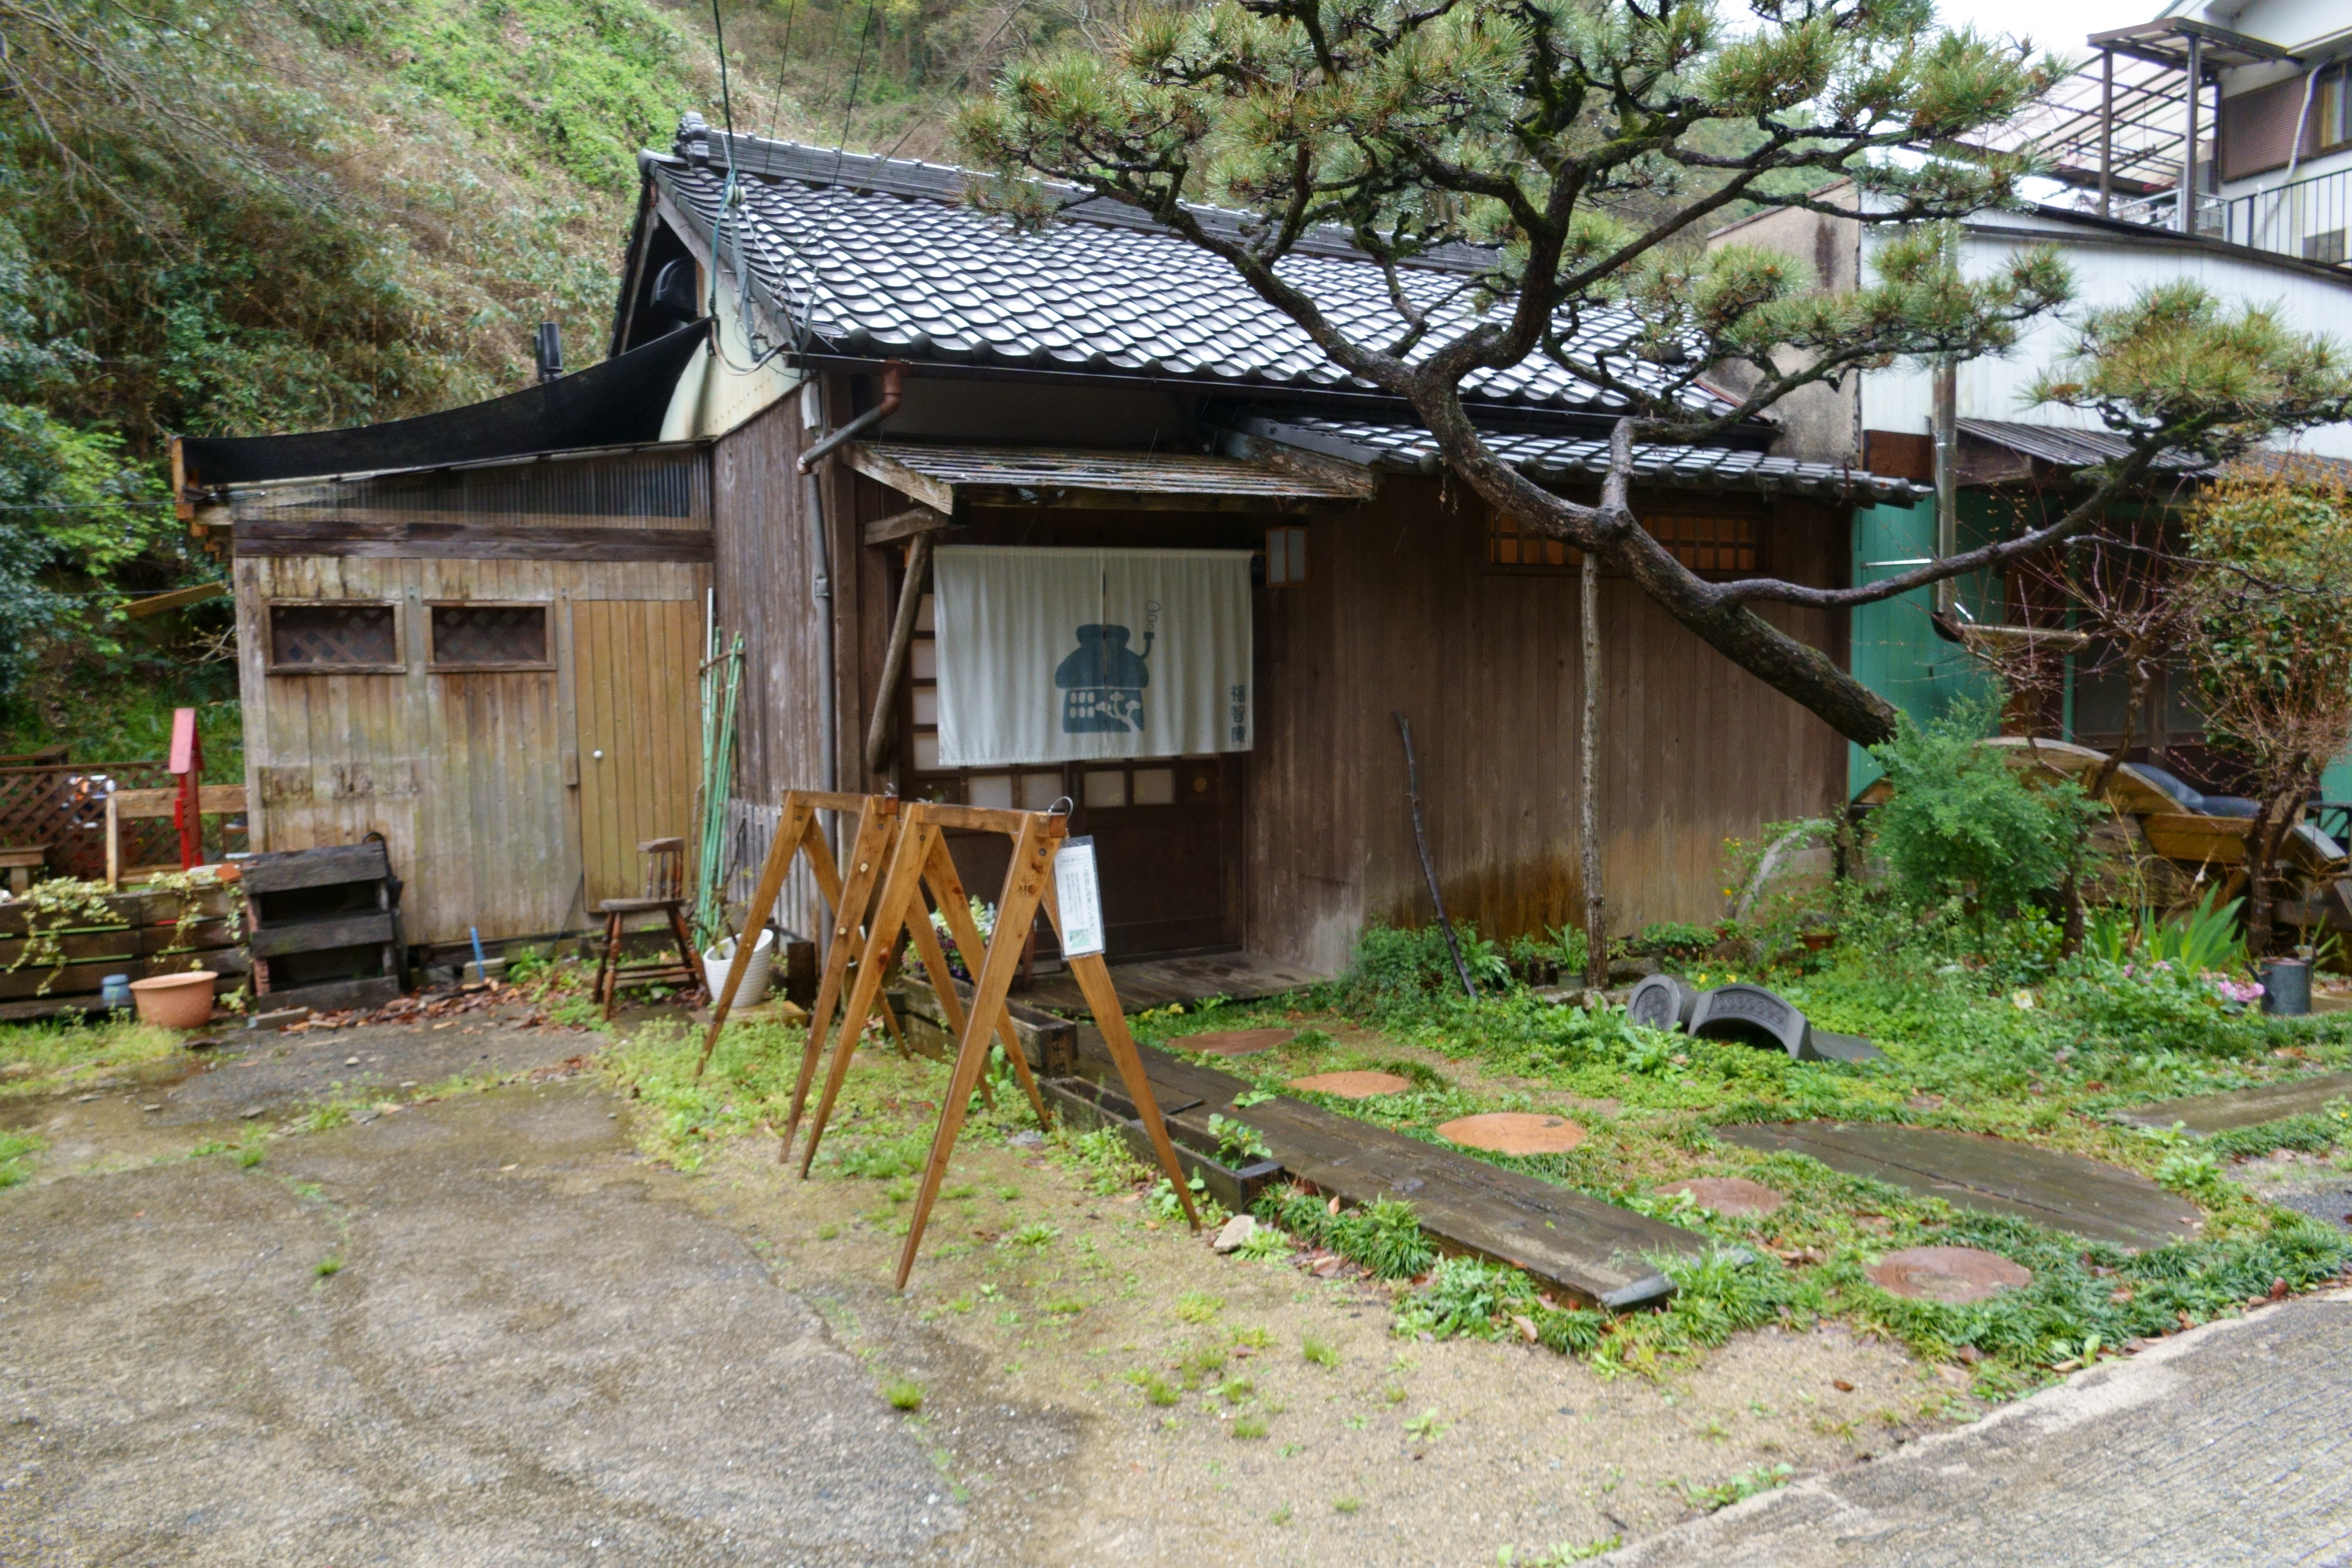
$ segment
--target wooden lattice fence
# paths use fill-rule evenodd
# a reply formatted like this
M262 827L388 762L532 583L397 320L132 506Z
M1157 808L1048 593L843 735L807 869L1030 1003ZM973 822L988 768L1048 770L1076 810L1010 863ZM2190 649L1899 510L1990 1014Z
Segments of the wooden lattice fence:
M106 875L105 800L110 783L115 789L165 789L176 782L161 760L115 763L58 763L0 768L0 847L47 844L49 873L88 880L100 880ZM123 825L124 864L178 863L177 831L170 820L129 821Z

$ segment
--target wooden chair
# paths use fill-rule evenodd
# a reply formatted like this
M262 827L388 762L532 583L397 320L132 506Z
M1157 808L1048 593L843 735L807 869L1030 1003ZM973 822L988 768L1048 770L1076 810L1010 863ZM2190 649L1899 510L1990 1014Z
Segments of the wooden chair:
M673 984L682 986L698 982L702 977L685 915L685 841L677 836L644 841L637 847L647 862L643 895L604 900L597 910L605 919L604 941L594 988L605 1019L612 1018L619 988L625 985ZM621 956L628 917L657 912L664 915L677 953L676 962L666 956L649 961L625 964Z

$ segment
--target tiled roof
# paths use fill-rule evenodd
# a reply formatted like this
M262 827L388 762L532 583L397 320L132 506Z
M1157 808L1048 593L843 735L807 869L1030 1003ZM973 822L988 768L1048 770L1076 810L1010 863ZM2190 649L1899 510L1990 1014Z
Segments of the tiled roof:
M1862 471L1738 450L1677 445L1636 446L1634 477L1642 482L1682 488L1793 494L1865 506L1885 504L1907 507L1932 496L1932 487ZM1435 474L1443 465L1435 436L1421 426L1320 417L1290 412L1254 411L1226 421L1228 427L1265 440L1386 470ZM1487 447L1530 478L1548 484L1601 478L1609 464L1607 441L1559 434L1482 431Z
M1958 428L1965 434L2064 469L2079 469L2124 457L2131 449L2126 437L2103 430L2095 431L2008 422L1961 418ZM2240 478L2279 478L2341 484L2352 481L2352 461L2317 456L2299 452L2256 449L2218 466L2193 455L2175 453L2159 457L2153 465L2155 471L2179 478L2210 478L2222 472Z
M690 118L674 154L641 154L648 177L706 243L719 224L731 160L741 173L741 241L748 267L771 314L802 323L832 352L1186 380L1212 385L1373 391L1335 365L1294 321L1252 292L1227 264L1128 207L1049 186L1067 204L1044 233L1024 235L966 202L962 170L710 131ZM1381 270L1334 232L1311 235L1281 270L1361 340L1385 341L1403 330ZM1538 355L1516 367L1470 376L1464 395L1480 403L1609 414L1623 402ZM1416 308L1434 308L1443 324L1416 352L1424 354L1475 320L1465 289L1483 257L1454 246L1402 275ZM1604 353L1633 337L1632 318L1612 308L1589 314L1578 348ZM1205 225L1237 233L1247 215L1201 207ZM1628 356L1616 372L1632 380L1657 370ZM1690 392L1693 408L1719 407L1705 392ZM734 252L737 226L730 221L721 255Z

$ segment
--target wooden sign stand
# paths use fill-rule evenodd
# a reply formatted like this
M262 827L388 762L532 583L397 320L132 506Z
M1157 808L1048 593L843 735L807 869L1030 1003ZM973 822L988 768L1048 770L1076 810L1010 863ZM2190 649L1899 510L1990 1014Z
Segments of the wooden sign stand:
M778 822L726 978L717 998L696 1072L698 1080L708 1064L750 964L757 936L769 919L794 860L805 852L819 890L833 911L832 930L825 934L821 983L808 1019L808 1039L778 1162L782 1163L821 1056L824 1034L857 945L855 937L896 837L899 802L894 797L789 789L782 798ZM817 821L817 811L856 812L857 823L849 852L850 874L845 883Z
M890 866L870 919L857 980L846 1006L802 1162L801 1176L807 1177L865 1024L902 935L910 938L936 993L951 1035L961 1040L966 1018L944 954L920 897L926 887L968 966L986 949L945 840L940 812L965 810L919 801L905 803ZM1051 1126L1050 1118L1006 1007L999 999L992 1026L1043 1128ZM992 1108L993 1101L983 1077L978 1087ZM793 1120L797 1124L802 1102L796 1096Z
M899 1261L896 1284L904 1290L972 1092L981 1081L991 1037L987 1022L1003 1008L1034 915L1042 904L1058 934L1065 930L1052 884L1054 858L1067 832L1066 816L917 803L906 808L916 821L1008 833L1014 841L991 940L975 977L972 1004L960 1033L958 1051ZM1069 964L1158 1156L1195 1231L1201 1225L1186 1177L1176 1156L1101 954L1070 957Z
M808 1034L788 1120L780 1143L778 1163L785 1163L814 1080L828 1026L859 944L866 909L894 852L900 829L901 802L894 797L793 789L783 796L778 822L725 980L717 998L696 1072L698 1080L707 1066L748 968L757 935L765 926L796 857L805 852L820 892L835 913L824 939L821 982L808 1018ZM968 941L975 953L981 946L965 899L941 844L939 857L944 874L946 916L960 946ZM824 810L858 814L849 854L850 874L845 884L815 815ZM931 945L924 961L940 992L951 1030L961 1030L961 1005L926 919L916 940ZM859 986L871 975L877 993L895 944L877 939L864 943L868 967L860 969ZM846 1038L854 1042L872 1005L870 998L860 1006ZM1007 1012L1000 1023L1009 1051L1019 1049ZM895 1035L899 1031L886 1005L883 1015Z

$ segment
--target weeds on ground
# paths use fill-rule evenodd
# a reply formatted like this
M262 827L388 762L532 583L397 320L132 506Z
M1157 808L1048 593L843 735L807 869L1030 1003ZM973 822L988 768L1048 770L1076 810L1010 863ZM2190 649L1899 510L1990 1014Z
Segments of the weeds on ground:
M183 1036L174 1031L127 1019L89 1022L60 1019L0 1026L0 1100L47 1093L104 1074L170 1056L180 1049Z

